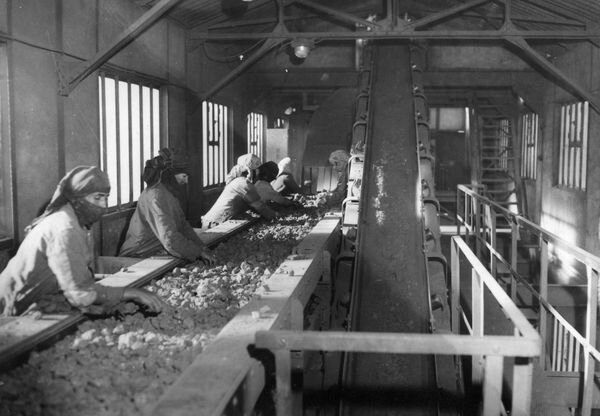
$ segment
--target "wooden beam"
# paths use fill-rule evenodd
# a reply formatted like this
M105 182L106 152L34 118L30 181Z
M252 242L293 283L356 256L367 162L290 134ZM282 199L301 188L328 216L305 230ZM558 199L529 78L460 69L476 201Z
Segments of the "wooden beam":
M403 333L355 331L304 331L282 330L258 330L255 335L256 347L265 348L275 351L281 349L309 351L339 351L368 353L430 355L428 354L451 355L499 355L509 357L515 356L526 357L539 357L541 340L538 334L534 332L529 336L487 335L434 334L412 333Z
M505 41L514 46L523 54L523 58L535 66L539 67L548 75L560 85L572 94L581 99L589 102L590 106L597 112L600 113L600 105L593 94L580 86L561 71L532 48L529 45L523 38L507 37Z
M69 76L64 79L60 79L59 95L68 96L84 79L114 56L151 26L159 19L180 0L162 0L145 13L128 28L123 32L119 36L113 43L104 50L99 52L90 60L83 63Z
M380 29L370 31L350 32L346 31L310 32L262 33L253 32L227 33L205 33L192 37L191 40L220 40L283 39L301 38L310 39L334 40L377 39L400 39L411 40L415 39L434 40L501 40L508 37L517 37L527 39L552 40L583 40L587 41L600 39L600 30L596 29L592 30L519 30L515 28L508 30L416 30L412 28L402 28L400 29L384 30Z

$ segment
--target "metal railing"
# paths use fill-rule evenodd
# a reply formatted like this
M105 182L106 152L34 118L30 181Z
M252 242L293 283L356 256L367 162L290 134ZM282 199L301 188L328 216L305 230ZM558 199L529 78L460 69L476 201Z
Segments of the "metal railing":
M517 300L519 285L531 295L537 315L538 329L542 339L542 358L540 365L547 375L558 372L579 378L579 390L575 396L576 407L580 409L580 414L586 416L591 414L595 393L599 389L595 386L594 375L597 361L600 361L600 353L596 348L596 325L598 302L598 279L600 268L600 258L572 244L523 217L513 213L494 202L480 195L468 186L459 184L457 195L457 217L467 231L475 237L476 252L481 256L489 256L489 271L498 278L502 278L498 272L499 265L509 274L507 289L513 301ZM552 305L549 293L552 289L563 289L569 285L553 285L549 283L551 264L549 254L554 251L559 252L561 257L570 259L580 265L584 272L586 282L584 286L576 286L585 293L585 319L583 334L577 329L575 323L571 322ZM535 237L534 250L537 273L528 279L517 271L518 250L522 235L531 235ZM510 234L510 253L508 261L498 250L498 233ZM503 218L506 224L498 227L495 220L499 217Z
M484 415L503 414L502 392L504 364L507 357L522 357L518 360L512 360L513 387L511 410L512 415L530 415L532 383L532 359L540 355L541 341L538 333L464 241L458 237L452 237L452 283L451 288L452 332L447 334L393 333L314 331L257 331L255 338L257 347L270 349L275 354L277 391L276 398L277 415L302 414L298 407L298 394L292 390L291 377L292 364L291 351L337 351L371 353L434 355L472 356L472 368L471 381L473 386L482 386L482 410ZM514 328L514 335L485 335L483 330L485 322L483 301L491 298L482 296L485 287L505 313ZM470 334L460 334L459 318L466 315L459 302L461 295L461 258L466 259L470 266L468 271L472 282L472 303L470 319L467 318Z

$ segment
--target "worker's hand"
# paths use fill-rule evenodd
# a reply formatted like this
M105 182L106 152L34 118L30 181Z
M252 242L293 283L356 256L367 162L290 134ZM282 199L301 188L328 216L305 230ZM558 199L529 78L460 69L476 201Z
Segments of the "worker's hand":
M135 302L146 306L149 311L158 313L162 311L167 305L155 294L151 292L142 289L132 288L125 288L123 298L125 300L131 300Z
M327 193L319 193L316 200L317 206L317 207L321 208L325 208L327 205Z
M216 255L207 249L203 249L198 258L200 260L207 265L214 265L216 262Z

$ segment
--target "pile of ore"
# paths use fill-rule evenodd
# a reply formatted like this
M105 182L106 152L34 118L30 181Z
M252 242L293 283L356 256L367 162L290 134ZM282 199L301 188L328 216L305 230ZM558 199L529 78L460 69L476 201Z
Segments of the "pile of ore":
M320 219L315 207L305 209L285 212L276 222L259 222L244 232L229 239L214 249L217 259L216 265L208 266L198 262L176 268L145 288L160 295L167 305L162 313L150 315L133 303L125 303L110 317L87 320L80 326L75 334L67 336L48 349L33 353L26 363L0 376L0 416L33 415L143 415L192 361L217 335L220 330L252 297L254 293Z

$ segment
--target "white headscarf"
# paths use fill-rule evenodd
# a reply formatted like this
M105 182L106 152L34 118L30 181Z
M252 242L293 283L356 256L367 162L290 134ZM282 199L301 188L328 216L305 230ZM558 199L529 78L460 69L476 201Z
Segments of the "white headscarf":
M228 174L226 178L226 185L234 179L240 176L245 172L248 172L248 176L249 180L252 180L253 173L256 168L261 165L261 160L255 154L248 153L237 158L237 163L231 170Z
M278 164L278 170L279 168L278 174L287 173L292 173L292 161L290 157L284 157Z
M332 152L329 157L329 161L331 164L335 164L336 162L346 164L348 163L350 156L350 155L347 151L342 149L339 149Z

